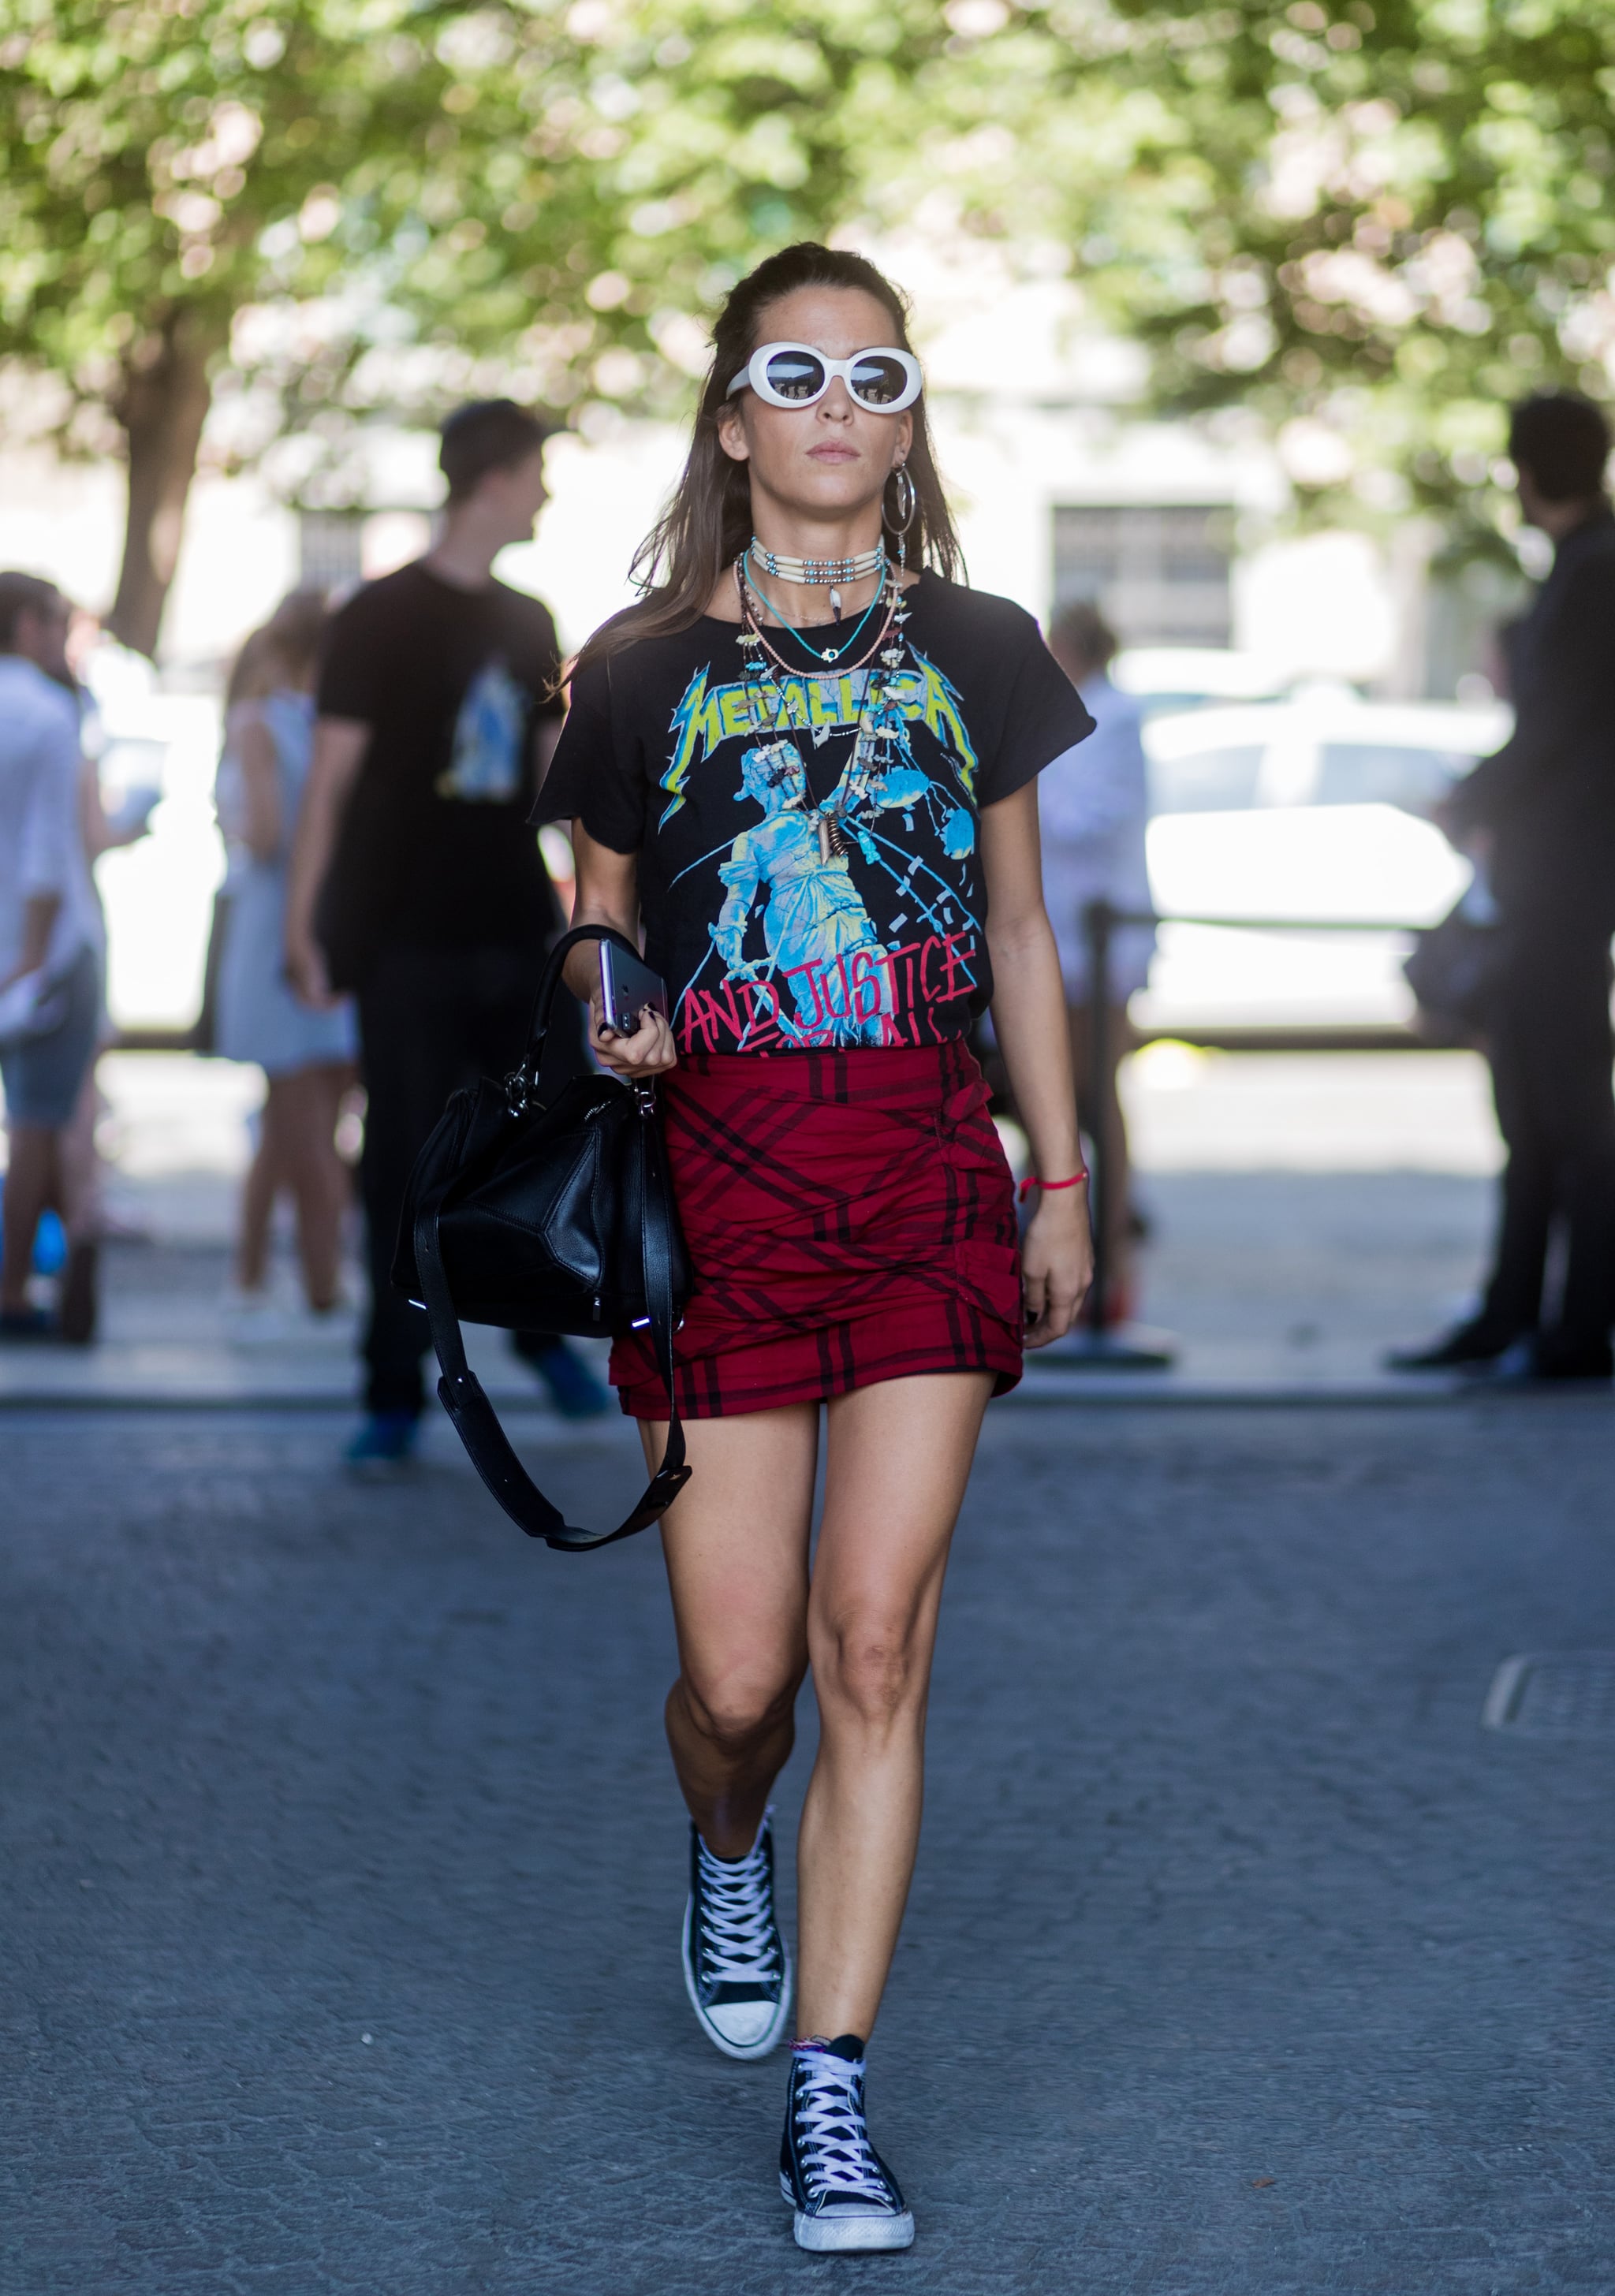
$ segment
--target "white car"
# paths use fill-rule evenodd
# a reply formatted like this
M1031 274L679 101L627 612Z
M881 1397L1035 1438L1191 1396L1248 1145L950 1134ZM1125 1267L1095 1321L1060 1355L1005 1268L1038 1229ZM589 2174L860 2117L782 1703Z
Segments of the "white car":
M1108 672L1114 685L1137 700L1144 720L1217 703L1251 702L1275 700L1284 695L1295 680L1266 657L1229 649L1190 646L1125 647L1116 657Z
M1209 1030L1378 1029L1406 1027L1414 1005L1399 968L1412 943L1405 927L1436 923L1468 887L1472 870L1425 816L1447 788L1507 737L1512 720L1506 708L1365 702L1343 687L1315 687L1278 703L1202 709L1151 720L1144 732L1152 787L1147 857L1154 904L1162 917L1272 919L1299 925L1358 921L1385 929L1361 932L1250 930L1191 923L1164 923L1148 987L1131 1004L1135 1023L1157 1034Z

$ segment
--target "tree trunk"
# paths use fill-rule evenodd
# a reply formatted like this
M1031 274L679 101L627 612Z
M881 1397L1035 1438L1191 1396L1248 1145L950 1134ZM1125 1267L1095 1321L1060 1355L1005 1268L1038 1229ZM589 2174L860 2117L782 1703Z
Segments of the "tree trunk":
M155 655L164 608L177 560L185 506L210 398L209 362L226 340L226 325L216 315L182 307L171 309L129 356L117 411L127 438L128 481L125 546L118 591L106 627L121 643L148 656Z

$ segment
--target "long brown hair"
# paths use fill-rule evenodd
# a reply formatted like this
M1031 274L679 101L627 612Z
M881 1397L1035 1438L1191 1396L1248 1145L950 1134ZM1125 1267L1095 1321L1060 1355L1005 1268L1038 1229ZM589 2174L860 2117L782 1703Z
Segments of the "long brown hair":
M717 419L729 399L729 381L758 345L759 324L768 307L802 288L858 289L881 302L892 320L892 346L909 349L906 298L872 264L858 255L806 241L786 248L758 265L731 291L713 330L714 357L701 398L687 460L671 503L634 556L632 576L644 594L592 635L576 659L574 672L644 639L682 632L701 618L720 574L750 541L752 524L749 469L723 452ZM913 406L913 439L906 463L915 491L915 512L904 540L910 564L930 565L950 580L963 571L963 554L939 478L922 396ZM883 539L895 558L898 540L883 496Z
M281 601L267 622L250 633L239 650L226 683L225 702L226 712L243 701L260 699L289 678L295 683L307 677L318 657L329 613L324 593L310 589L292 592Z

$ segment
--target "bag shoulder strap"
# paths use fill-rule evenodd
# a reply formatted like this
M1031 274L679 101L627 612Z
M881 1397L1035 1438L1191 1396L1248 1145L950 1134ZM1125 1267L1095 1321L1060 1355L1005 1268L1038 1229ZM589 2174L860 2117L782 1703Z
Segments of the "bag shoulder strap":
M468 1455L491 1495L523 1531L564 1551L586 1551L632 1535L657 1521L691 1477L674 1378L673 1343L675 1314L669 1184L652 1095L640 1094L642 1265L653 1342L670 1403L668 1439L661 1463L630 1514L612 1530L591 1530L571 1526L533 1481L518 1457L485 1390L469 1365L441 1256L439 1219L450 1179L432 1190L417 1208L414 1231L415 1264L441 1373L437 1392ZM601 937L586 928L567 939Z

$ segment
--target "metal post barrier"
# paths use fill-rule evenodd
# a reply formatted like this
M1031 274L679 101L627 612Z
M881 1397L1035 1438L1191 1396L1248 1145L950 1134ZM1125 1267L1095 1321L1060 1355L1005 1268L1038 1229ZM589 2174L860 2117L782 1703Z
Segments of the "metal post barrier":
M1039 1356L1067 1369L1133 1370L1169 1368L1176 1349L1168 1335L1134 1326L1120 1332L1112 1322L1111 1295L1112 1272L1109 1230L1113 1190L1120 1185L1111 1163L1112 1129L1106 1120L1110 1096L1111 1004L1111 944L1117 925L1137 921L1102 898L1084 906L1083 923L1088 958L1089 1057L1087 1076L1078 1083L1086 1103L1090 1152L1089 1203L1094 1241L1094 1269L1088 1314L1069 1336Z
M1116 912L1103 898L1086 904L1083 915L1088 957L1089 1059L1086 1089L1092 1156L1089 1201L1094 1236L1094 1267L1088 1328L1102 1335L1111 1323L1109 1226L1110 1192L1114 1176L1110 1168L1111 1128L1104 1119L1107 1113L1111 1015L1110 954Z

